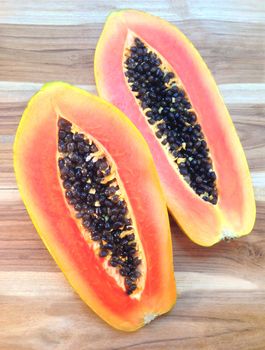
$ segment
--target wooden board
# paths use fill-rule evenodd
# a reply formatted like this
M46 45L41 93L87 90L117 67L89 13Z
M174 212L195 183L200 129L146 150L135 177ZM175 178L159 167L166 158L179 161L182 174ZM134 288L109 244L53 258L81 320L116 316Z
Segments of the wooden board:
M68 0L56 1L52 0L34 1L0 0L0 221L0 350L38 350L133 349L184 349L265 350L265 125L264 121L265 93L264 41L265 27L264 2L259 0L246 0L150 1L108 1ZM12 166L12 145L17 125L28 100L39 88L42 83L52 80L62 80L85 87L88 91L95 91L93 72L93 58L95 46L105 19L110 10L117 8L136 8L150 11L175 23L186 33L200 51L213 73L230 111L247 155L252 174L257 202L257 219L254 231L250 236L230 243L223 242L209 249L196 246L183 235L172 220L172 233L174 248L174 261L179 297L177 304L168 315L160 318L136 333L128 334L113 330L96 316L78 297L69 286L39 238L28 216L18 193Z

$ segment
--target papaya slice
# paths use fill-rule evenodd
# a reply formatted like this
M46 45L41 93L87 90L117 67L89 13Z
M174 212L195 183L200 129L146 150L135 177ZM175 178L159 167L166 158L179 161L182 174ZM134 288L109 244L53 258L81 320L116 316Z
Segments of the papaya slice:
M24 113L18 128L14 145L14 164L17 181L23 201L38 232L51 254L73 287L80 296L98 315L115 328L127 331L133 331L149 322L159 315L168 311L175 304L176 294L172 257L172 250L169 223L165 201L150 151L144 139L135 126L117 108L82 90L63 83L57 82L45 85L30 101Z
M255 203L249 170L245 156L234 126L211 74L198 52L181 31L166 21L143 12L132 10L126 10L112 13L108 18L98 43L95 55L95 76L97 88L100 96L117 106L131 119L144 136L152 152L165 193L169 210L186 233L194 242L204 246L210 246L223 239L230 239L248 234L252 230L255 219Z

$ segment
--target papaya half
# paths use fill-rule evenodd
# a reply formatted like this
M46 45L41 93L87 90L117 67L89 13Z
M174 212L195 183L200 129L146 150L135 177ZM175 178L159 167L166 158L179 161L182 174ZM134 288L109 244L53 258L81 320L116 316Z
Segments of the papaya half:
M46 84L30 101L24 113L18 128L14 145L14 165L18 186L23 200L30 216L41 238L70 283L83 300L103 319L114 327L126 331L133 331L149 322L159 315L168 311L175 304L176 294L172 257L172 250L169 223L165 201L151 154L145 140L135 126L117 108L82 90L60 82Z
M143 12L132 10L124 10L111 13L107 20L96 49L94 62L96 83L99 95L121 109L133 122L145 137L153 155L166 197L169 210L182 228L193 241L204 246L210 246L223 239L230 239L246 235L252 230L255 219L255 204L250 174L245 156L234 126L214 80L206 65L197 50L179 29L163 20Z

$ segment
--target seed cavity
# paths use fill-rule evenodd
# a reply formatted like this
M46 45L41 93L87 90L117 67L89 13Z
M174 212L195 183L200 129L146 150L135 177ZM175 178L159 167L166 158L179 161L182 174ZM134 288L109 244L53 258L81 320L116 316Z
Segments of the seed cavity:
M97 243L97 252L99 257L107 260L108 267L114 268L123 279L126 293L129 295L136 291L141 273L140 269L142 261L139 255L139 248L135 239L135 233L131 217L125 200L122 195L115 173L112 166L103 151L90 139L80 132L75 132L72 124L61 116L58 120L58 167L66 199L68 203L74 211L76 217L93 242Z
M212 204L216 204L218 200L218 194L216 184L216 175L214 171L208 147L201 127L197 120L196 114L180 81L172 71L168 63L139 38L135 37L132 45L125 49L124 73L130 88L142 109L152 130L164 148L173 160L178 170L184 179L200 198Z

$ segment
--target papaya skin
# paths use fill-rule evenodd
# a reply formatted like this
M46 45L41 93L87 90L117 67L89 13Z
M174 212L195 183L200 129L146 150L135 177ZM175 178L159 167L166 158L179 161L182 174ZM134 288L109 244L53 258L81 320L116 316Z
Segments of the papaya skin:
M104 320L113 327L125 331L135 331L157 316L169 311L175 303L176 296L169 222L165 202L151 154L144 139L136 128L118 109L101 99L73 86L61 82L47 83L37 94L33 96L24 112L18 128L14 144L14 165L17 182L21 196L33 223L42 240L69 282L85 303ZM137 229L144 251L147 263L146 284L139 300L131 299L105 271L101 260L88 245L81 234L77 224L71 215L60 187L59 182L56 156L57 142L56 136L58 115L63 116L77 125L86 133L91 135L100 142L111 155L117 167L119 175L129 199L132 212L137 224ZM134 185L137 178L137 186Z
M159 18L143 12L134 10L121 10L110 14L107 20L97 45L94 62L95 78L98 92L100 96L120 108L133 122L145 137L152 153L166 198L169 210L180 226L193 242L203 246L211 246L223 239L232 239L249 234L255 224L256 210L253 189L248 164L234 125L213 78L203 59L188 38L175 26ZM211 155L217 176L218 200L217 205L209 204L197 196L170 162L169 158L150 128L146 119L133 94L129 89L124 73L123 60L126 43L130 35L138 37L145 42L167 61L183 85L196 112L198 121L202 127Z

